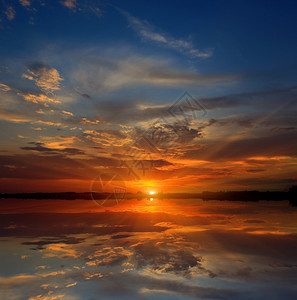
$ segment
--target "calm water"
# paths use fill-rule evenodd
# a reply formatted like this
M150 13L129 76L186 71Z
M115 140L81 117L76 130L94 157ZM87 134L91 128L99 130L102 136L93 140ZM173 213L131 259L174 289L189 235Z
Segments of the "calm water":
M254 203L189 200L126 200L113 209L107 210L97 207L93 201L41 200L1 200L0 239L0 299L74 299L254 299L297 299L297 208L290 207L286 202L260 202Z

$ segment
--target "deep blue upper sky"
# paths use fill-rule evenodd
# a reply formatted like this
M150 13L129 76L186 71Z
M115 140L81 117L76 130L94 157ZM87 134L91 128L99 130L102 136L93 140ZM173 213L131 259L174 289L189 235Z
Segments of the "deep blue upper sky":
M16 1L6 1L6 6L2 4L2 11L10 4L14 7L15 13L14 19L9 20L2 14L1 18L0 53L2 59L15 59L16 57L29 59L46 45L58 46L63 48L114 47L121 45L132 47L141 53L159 54L177 56L181 64L189 65L189 58L174 50L143 40L129 25L126 18L115 7L122 9L141 21L147 21L154 30L176 39L191 40L195 48L202 49L209 48L213 49L213 56L208 59L190 59L192 65L205 73L239 72L244 73L267 73L268 78L272 69L280 73L280 77L287 77L296 75L293 70L297 64L297 30L296 13L297 5L296 1L132 1L109 2L105 1L84 1L86 6L92 3L101 10L101 17L84 8L82 12L72 10L64 6L58 1L49 1L43 6L36 0L26 8Z

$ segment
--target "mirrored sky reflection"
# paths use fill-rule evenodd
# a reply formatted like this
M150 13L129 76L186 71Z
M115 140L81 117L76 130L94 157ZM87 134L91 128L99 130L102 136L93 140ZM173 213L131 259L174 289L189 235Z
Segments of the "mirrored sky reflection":
M92 201L38 200L1 200L2 212L0 220L1 249L0 254L0 290L2 299L163 299L295 299L296 291L297 245L296 224L297 210L286 202L232 202L204 201L196 199L155 200L127 200L111 210L107 211L98 207Z

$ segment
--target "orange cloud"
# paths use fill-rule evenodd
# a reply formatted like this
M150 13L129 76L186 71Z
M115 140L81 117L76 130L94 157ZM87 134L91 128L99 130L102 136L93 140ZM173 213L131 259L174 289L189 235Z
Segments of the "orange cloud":
M35 81L35 85L43 90L43 91L48 92L52 92L60 89L60 83L63 79L55 68L50 67L40 63L34 63L29 66L27 73L23 73L22 77L30 80Z

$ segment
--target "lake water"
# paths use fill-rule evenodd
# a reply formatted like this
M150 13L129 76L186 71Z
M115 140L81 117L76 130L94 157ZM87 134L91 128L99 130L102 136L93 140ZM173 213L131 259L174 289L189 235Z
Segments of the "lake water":
M1 207L0 224L0 299L64 299L68 300L87 299L277 299L297 299L297 208L289 206L288 202L240 202L204 201L197 199L139 200L125 200L118 206L108 209L97 206L93 201L79 200L30 200L2 199L0 203Z

